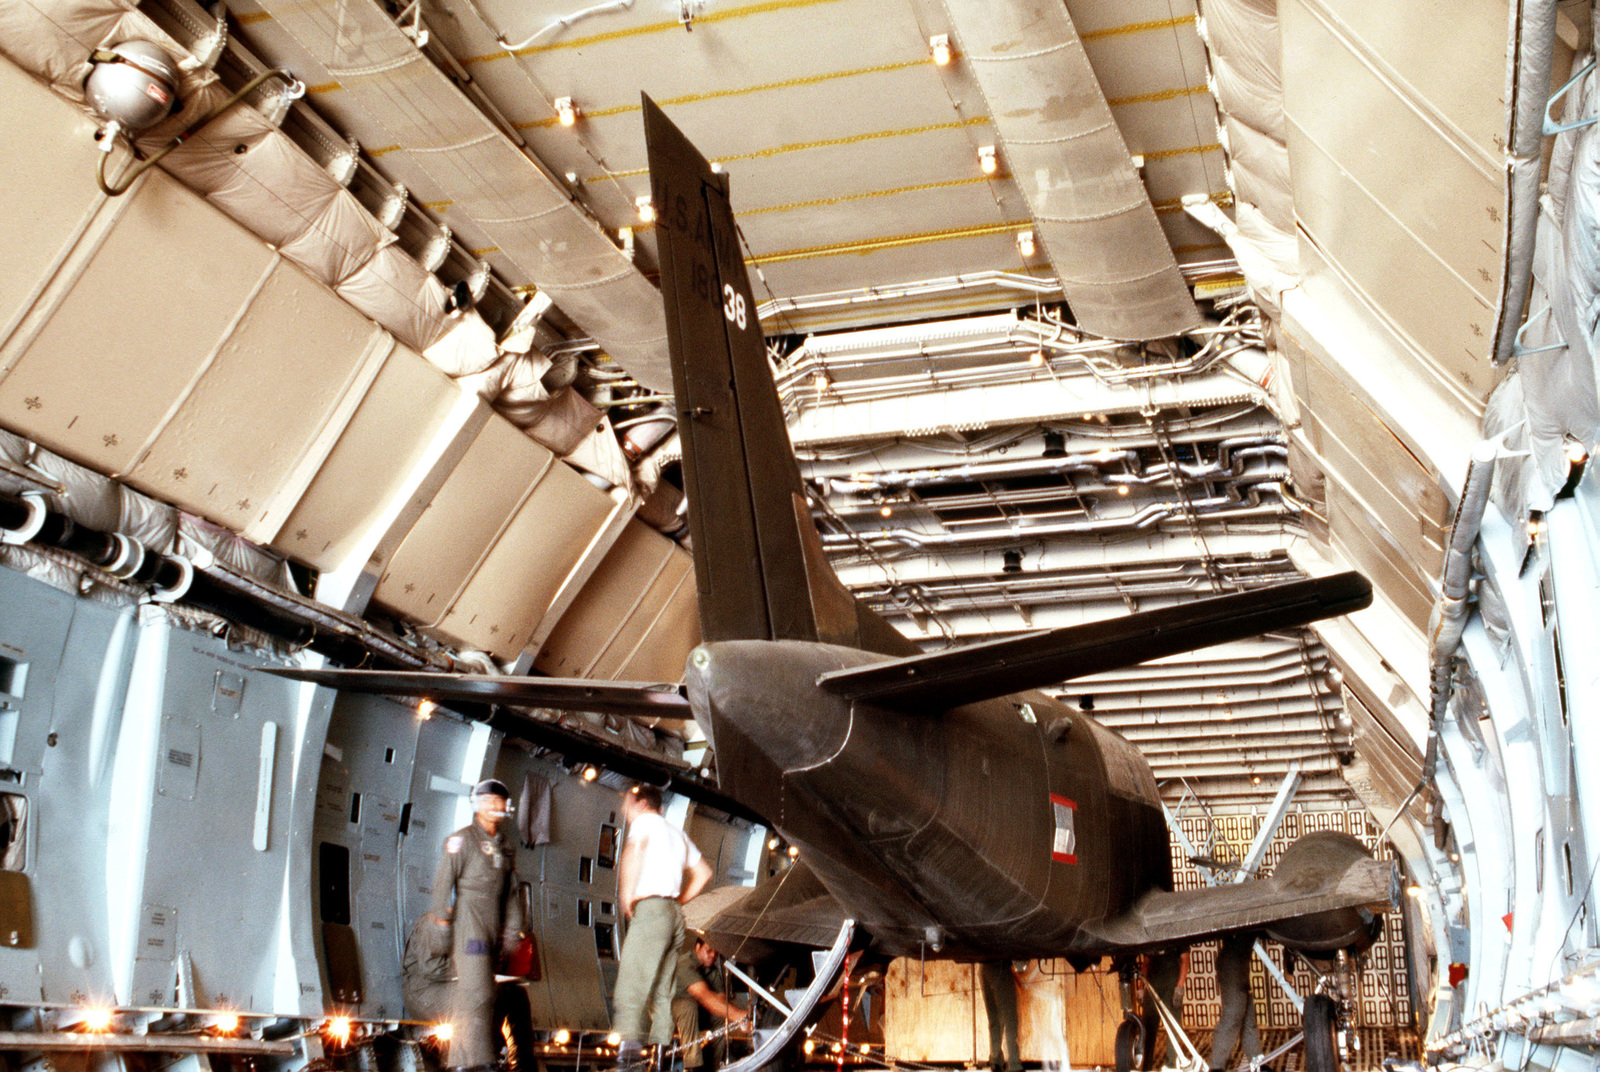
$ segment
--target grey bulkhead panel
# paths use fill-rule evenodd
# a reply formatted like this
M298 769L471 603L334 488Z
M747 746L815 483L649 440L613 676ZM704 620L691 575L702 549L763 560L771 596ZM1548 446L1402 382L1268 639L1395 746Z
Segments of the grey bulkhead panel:
M0 791L26 798L22 867L29 879L35 943L32 948L12 948L0 934L0 996L11 1002L72 1000L74 995L109 995L112 988L107 950L106 817L111 806L109 768L129 661L132 609L90 602L9 569L0 569L0 655L4 684L0 689L0 768L9 771Z
M188 1004L256 1011L299 1011L320 1006L314 961L296 916L303 916L309 876L302 831L309 791L296 795L296 771L305 767L295 744L318 746L326 733L327 707L314 701L302 710L300 687L256 670L269 662L257 655L233 650L220 638L175 627L151 610L140 628L114 764L108 879L122 901L112 905L113 961L128 974L118 980L118 1000L144 1005Z
M400 965L405 936L401 908L402 871L400 861L403 822L411 830L409 803L418 735L416 709L384 698L341 693L334 706L323 756L314 828L318 881L314 905L319 924L349 927L357 940L362 1000L351 1008L374 1018L402 1016ZM344 866L343 878L322 875L322 868L336 861ZM323 903L322 891L332 888L341 902L338 906ZM336 845L345 850L343 856L323 852L322 844ZM465 739L471 731L456 724L449 729Z
M402 925L408 930L417 917L427 910L433 898L432 881L447 836L471 820L471 810L467 798L472 785L486 775L486 757L497 749L498 734L490 734L485 726L468 724L451 716L437 716L415 724L415 753L408 800L411 805L407 835L400 848Z
M611 1018L609 999L614 986L621 933L617 908L615 856L620 850L622 832L618 791L570 774L553 762L510 748L503 750L495 773L519 796L526 773L546 777L552 785L550 843L534 848L519 845L519 872L532 885L531 900L538 918L542 981L528 986L536 1025L573 1030L609 1030ZM601 852L603 838L611 845L609 856Z

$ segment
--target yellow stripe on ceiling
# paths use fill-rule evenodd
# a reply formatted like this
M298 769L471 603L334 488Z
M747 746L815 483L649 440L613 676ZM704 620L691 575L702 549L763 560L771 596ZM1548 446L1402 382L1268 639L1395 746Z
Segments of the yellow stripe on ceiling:
M792 260L849 254L863 254L882 250L955 239L978 237L1010 232L1032 226L1031 219L1012 222L949 229L795 249L757 256L746 260L747 264L769 264Z
M875 198L893 196L906 193L991 182L991 176L979 175L972 177L897 187L839 196L750 209L742 209L737 213L741 218L763 214L822 207Z
M1203 145L1149 152L1142 154L1146 162L1177 157L1192 154L1199 154L1214 151L1222 151L1222 146L1216 142Z
M927 66L932 62L928 59L914 60L792 78L763 84L697 93L662 99L656 102L665 107L818 84L834 80ZM580 112L583 118L593 119L638 112L642 109L637 103ZM515 124L517 129L523 130L553 127L559 123L558 117L551 117L546 119Z
M368 156L374 157L378 157L402 150L402 145L396 144L368 150L364 150Z
M491 253L500 252L500 247L496 246L489 246L467 250L471 255L477 257L482 257Z
M1136 34L1171 28L1196 22L1196 15L1191 15L1162 20L1157 20L1132 23L1079 34L1080 40L1087 41L1125 35Z
M431 211L439 211L454 204L453 200L446 199L437 201L425 202L421 206Z
M576 37L547 44L532 45L513 51L505 50L469 58L463 61L467 65L519 56L530 55L562 49L581 48L587 45L683 29L683 24L675 19L603 33ZM762 2L698 15L693 20L695 24L709 24L778 11L838 2L840 0L769 0Z
M1016 291L1002 291L998 289L986 292L980 292L975 296L950 298L940 301L909 299L886 303L899 310L914 310L920 316L946 315L992 309L999 305L1015 304ZM847 309L819 311L814 313L786 310L774 313L765 318L764 323L784 323L794 332L811 332L841 325L862 323L862 306ZM1052 277L1048 282L1056 282Z
M261 11L248 13L240 14L235 16L240 25L248 25L274 18L269 12Z
M342 84L336 81L326 83L322 83L305 87L305 93L310 94L322 94L342 90L343 88Z
M1113 107L1136 104L1163 102L1208 92L1207 86L1203 85L1176 88L1155 92L1110 99L1106 102Z
M957 121L890 130L869 132L839 138L788 144L737 155L719 155L714 158L716 163L725 163L768 158L789 153L821 148L855 144L881 139L906 136L945 130L952 130L991 123L988 116L980 116ZM592 182L604 178L624 178L647 174L649 168L639 168L624 171L612 172L605 176L585 181Z

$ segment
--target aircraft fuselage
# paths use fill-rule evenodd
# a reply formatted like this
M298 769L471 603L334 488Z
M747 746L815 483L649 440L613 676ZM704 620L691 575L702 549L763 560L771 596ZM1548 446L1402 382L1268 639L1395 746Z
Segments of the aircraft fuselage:
M883 659L856 649L802 641L728 641L701 645L689 659L688 692L697 719L717 750L721 789L773 823L851 916L868 929L886 953L1029 957L1102 951L1082 930L1084 924L1121 914L1147 889L1171 889L1170 847L1150 766L1133 747L1083 714L1035 693L912 713L846 700L816 687L818 674Z

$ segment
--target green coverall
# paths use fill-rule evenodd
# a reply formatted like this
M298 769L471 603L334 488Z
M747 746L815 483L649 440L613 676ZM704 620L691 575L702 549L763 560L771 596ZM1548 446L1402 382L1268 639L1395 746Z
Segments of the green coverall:
M452 1034L447 1064L457 1069L494 1065L499 1049L494 1013L496 960L504 947L520 938L526 925L515 870L515 848L504 834L490 834L475 822L449 836L432 884L432 912L437 918L453 920L451 956L456 978L451 1001Z

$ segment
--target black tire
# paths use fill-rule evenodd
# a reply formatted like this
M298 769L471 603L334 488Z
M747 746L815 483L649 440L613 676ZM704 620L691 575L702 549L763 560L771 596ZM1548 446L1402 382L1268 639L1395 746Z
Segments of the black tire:
M1115 1050L1116 1072L1133 1072L1143 1067L1145 1052L1145 1033L1143 1025L1139 1020L1128 1016L1119 1026L1115 1038Z
M1313 994L1306 999L1303 1010L1305 1072L1338 1072L1340 1067L1336 1033L1337 1029L1337 1008L1332 998L1323 994Z

